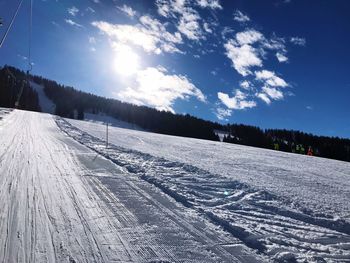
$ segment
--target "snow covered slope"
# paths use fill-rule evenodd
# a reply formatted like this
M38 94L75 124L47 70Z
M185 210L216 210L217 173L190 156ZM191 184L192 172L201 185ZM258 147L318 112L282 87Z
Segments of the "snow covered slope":
M42 112L51 113L52 115L55 111L56 106L55 105L46 95L44 91L44 87L34 82L30 82L30 86L37 92L39 99L39 104L41 108Z
M184 206L165 194L158 188L130 172L123 166L115 164L69 137L58 128L53 115L15 110L11 112L0 109L0 117L0 208L0 262L264 262L266 258L248 247L240 239L230 235L192 209Z
M105 124L108 123L109 125L121 128L131 129L138 130L143 130L143 129L134 124L122 121L102 113L98 114L93 114L88 112L84 112L84 120L101 124ZM55 110L56 106L54 102L49 99L46 95L44 91L44 87L43 86L31 81L30 84L33 89L38 93L39 102L42 112L53 114L55 113Z
M350 260L350 163L273 151L264 149L185 138L114 128L110 128L109 137L112 144L108 150L104 148L105 127L98 124L72 120L58 121L61 128L78 141L106 156L122 167L146 181L153 184L182 204L203 215L243 242L247 246L266 256L271 260L283 262L305 261L322 262L342 262Z
M134 124L118 120L112 117L101 113L99 114L94 114L86 112L84 114L84 120L86 121L93 122L104 125L108 123L111 126L113 126L121 128L137 130L142 131L140 130L144 130L138 126Z

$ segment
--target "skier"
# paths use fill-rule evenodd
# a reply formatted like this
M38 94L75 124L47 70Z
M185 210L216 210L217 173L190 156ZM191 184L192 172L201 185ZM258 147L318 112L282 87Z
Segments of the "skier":
M309 156L313 156L313 151L311 147L312 146L309 146L307 154Z
M274 143L274 150L278 150L277 151L279 150L279 144L278 143Z

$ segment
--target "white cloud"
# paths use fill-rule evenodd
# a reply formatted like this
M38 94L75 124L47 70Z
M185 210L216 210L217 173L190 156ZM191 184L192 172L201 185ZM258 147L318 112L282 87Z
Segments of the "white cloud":
M290 40L291 43L296 44L294 45L304 46L306 45L306 41L305 38L295 37L291 37Z
M72 7L67 9L68 13L73 16L77 16L76 15L79 11L79 9L74 6Z
M70 25L74 26L78 28L83 28L85 27L80 24L70 19L65 19L65 22Z
M288 57L283 54L279 52L277 52L276 55L277 60L280 62L287 62L288 61Z
M191 6L192 2L184 0L157 0L156 2L158 13L162 16L167 18L171 18L176 20L176 26L178 31L189 39L194 41L198 41L205 38L204 36L207 31L201 27L201 21L202 19L197 11ZM197 4L204 8L216 9L221 7L218 1L212 0L198 0Z
M232 110L228 109L225 109L221 107L218 107L214 113L215 113L216 117L220 120L226 120L227 122L227 117L230 117L232 114Z
M279 90L278 90L275 88L267 87L265 85L262 89L263 92L268 95L271 99L275 100L279 100L284 98L283 93Z
M307 108L305 109L309 110L313 110L313 107L309 105L305 107Z
M204 30L209 33L213 33L213 31L210 27L208 23L205 22L203 25Z
M284 93L276 88L268 87L269 86L264 86L260 92L256 94L255 95L269 105L271 104L272 100L282 100L284 97Z
M229 95L225 93L221 92L218 92L218 97L223 104L230 109L239 109L239 110L247 108L252 108L256 106L256 102L251 100L250 101L246 100L246 95L240 91L236 89L236 93L234 97L229 97Z
M226 40L228 39L227 36L228 35L233 34L234 30L231 28L226 26L226 28L225 26L221 33L222 38Z
M79 11L79 9L74 6L72 7L67 9L68 13L73 16L77 16L76 15Z
M181 51L175 45L183 42L181 36L177 31L173 34L168 32L163 24L159 22L159 21L148 16L141 16L140 19L140 24L134 25L126 25L112 24L107 22L101 21L96 21L91 24L99 29L104 33L108 35L111 39L113 41L132 44L136 46L142 47L146 52L152 53L159 54L163 52L174 53L176 52L181 53Z
M251 45L245 44L241 46L237 45L235 41L231 40L229 40L224 46L226 50L226 54L229 59L231 59L233 67L235 68L237 72L243 76L247 76L247 75L252 73L249 69L249 68L254 66L261 67L262 65L262 61L259 57L258 51L253 47Z
M281 91L280 89L290 86L287 82L276 74L275 72L263 69L263 63L268 57L267 55L270 51L274 53L279 62L288 62L286 43L286 39L277 36L273 33L270 38L265 37L262 33L254 29L247 29L237 33L229 39L226 38L227 32L232 33L232 29L225 28L222 35L226 42L224 45L226 52L226 56L231 60L233 68L244 77L254 74L256 79L243 79L240 83L241 88L246 93L238 92L231 98L228 94L223 93L217 94L222 103L230 109L238 109L255 107L257 103L253 100L247 101L246 97L253 98L251 97L262 99L266 104L270 104L275 100L281 100L288 95L288 91ZM241 12L236 11L234 19L239 22L244 22L248 21L249 17L245 18ZM256 88L257 81L263 83L261 90ZM262 69L256 69L258 66Z
M258 98L262 99L265 103L269 105L270 103L271 105L271 101L268 96L264 93L258 93L257 96Z
M261 70L263 71L256 71L255 73L256 79L261 81L265 82L266 85L274 87L285 87L289 85L281 78L277 76L276 75L274 72L266 70Z
M198 5L203 8L218 9L222 9L222 5L221 7L219 0L197 0Z
M251 83L249 81L245 80L241 82L240 83L240 87L246 90L249 90L251 87Z
M228 40L224 46L226 50L226 55L232 62L233 67L235 68L237 72L243 76L246 76L253 73L250 70L251 67L262 67L263 65L260 55L262 53L262 49L253 47L254 44L263 43L265 42L265 38L262 33L252 29L240 32L238 32L233 39Z
M246 55L255 60L251 64L247 60L246 66L240 67L240 69L235 68L238 72L244 76L251 73L248 67L257 66L262 66L262 62L261 60L266 58L266 54L268 50L277 50L276 55L277 59L281 62L285 62L289 59L286 56L287 51L285 45L285 39L274 36L270 39L266 38L262 33L253 29L249 29L244 31L236 33L235 37L230 40L231 46L234 46L236 49L241 48L245 45L248 45L245 47ZM225 39L225 35L223 38Z
M240 45L249 44L253 44L259 41L264 40L264 36L259 32L255 30L249 30L241 32L240 32L236 34L236 40Z
M136 15L136 11L131 8L131 7L124 4L123 6L118 6L117 8L121 11L123 12L130 17L134 17Z
M188 78L182 75L168 75L163 69L150 67L137 72L134 87L130 87L118 93L117 96L124 101L125 101L139 105L146 105L154 107L159 110L164 110L174 112L173 107L175 100L180 99L187 99L191 97L194 97L203 102L205 102L206 98L200 90L193 84L192 84Z
M250 20L250 18L246 15L241 12L242 11L236 10L234 13L234 17L233 19L238 22L242 23L249 22Z
M168 42L175 43L182 43L182 39L181 35L177 32L173 34L168 32L163 24L156 19L153 19L149 16L143 15L145 16L140 17L140 21L145 28L149 34L157 36L159 39L163 39Z
M94 8L89 7L88 8L87 6L86 11L93 13L97 12L93 9Z
M158 13L162 16L166 17L170 17L172 12L172 2L168 0L156 0L156 4Z
M92 0L94 3L99 4L100 2L100 0Z
M73 16L76 16L77 13L79 13L79 9L74 6L72 6L72 7L67 9L68 13Z
M282 53L286 53L285 39L280 37L276 37L275 35L270 39L264 39L263 43L263 47L272 50L276 50Z
M201 29L198 21L200 18L198 14L193 12L185 12L181 18L177 27L179 31L189 39L194 40L198 40L202 38L203 38Z

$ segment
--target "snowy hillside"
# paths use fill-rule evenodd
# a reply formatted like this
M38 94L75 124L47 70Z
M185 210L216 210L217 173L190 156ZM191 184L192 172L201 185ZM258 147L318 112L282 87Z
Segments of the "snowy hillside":
M201 213L244 242L247 246L256 250L272 259L280 260L284 259L313 260L344 260L350 258L350 163L312 157L285 153L250 147L185 138L114 128L110 128L109 139L114 145L107 150L103 148L104 142L96 138L105 139L105 127L98 124L72 120L67 120L72 126L61 122L63 129L70 135L91 148L107 156L119 165L156 186L183 204ZM90 137L86 133L96 137ZM85 134L82 138L79 134Z
M134 124L118 120L112 117L101 113L99 114L94 114L85 112L84 115L84 120L86 121L93 122L104 125L108 123L108 125L117 127L121 128L137 130L143 130L143 129Z
M96 114L95 114L88 112L84 112L84 120L101 124L105 124L108 123L109 125L121 128L131 129L138 130L143 130L143 129L134 124L118 120L112 117L102 113ZM42 112L53 114L55 113L56 106L54 102L47 97L44 91L44 87L43 86L31 81L30 84L33 89L37 92L39 100L39 104Z
M43 112L54 114L55 112L56 105L48 98L47 97L44 91L44 87L34 82L30 82L30 86L37 92L39 100L39 104L42 111Z

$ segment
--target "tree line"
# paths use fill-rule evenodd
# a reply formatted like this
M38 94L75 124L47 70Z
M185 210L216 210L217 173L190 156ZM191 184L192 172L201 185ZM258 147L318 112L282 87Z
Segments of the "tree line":
M2 107L13 108L17 107L17 108L26 110L35 111L41 111L39 103L38 95L36 91L28 85L26 74L23 72L14 68L5 67L0 70L0 106Z
M123 121L134 124L148 131L165 134L172 135L219 141L219 136L213 131L218 130L225 131L227 135L223 139L224 142L251 146L270 149L276 149L287 152L298 152L298 149L307 149L311 147L313 151L313 155L346 161L350 161L350 140L336 137L317 136L299 131L275 129L268 129L264 130L254 126L239 124L234 124L222 125L218 123L204 120L189 115L173 114L169 112L161 111L145 106L140 106L128 103L122 102L118 100L99 96L89 93L77 90L72 87L65 86L51 80L39 76L27 75L23 72L13 67L5 66L0 71L0 106L13 108L15 107L26 110L41 111L37 93L27 83L27 78L36 83L44 86L44 91L47 97L53 101L56 105L55 114L63 117L72 118L84 119L84 112L90 112L95 114L102 113ZM22 95L18 98L22 90Z
M305 154L310 150L312 155L328 158L346 161L350 161L350 139L347 139L336 137L318 136L300 131L281 129L266 129L264 130L253 126L238 124L229 124L222 127L227 133L222 140L225 142L246 145L256 147L278 150L286 152Z

